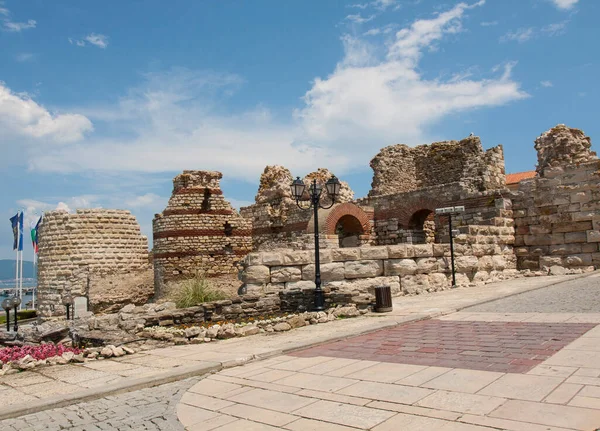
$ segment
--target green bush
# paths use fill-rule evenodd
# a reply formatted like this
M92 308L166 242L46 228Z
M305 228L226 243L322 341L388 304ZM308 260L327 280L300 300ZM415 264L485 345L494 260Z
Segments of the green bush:
M18 311L18 316L17 320L20 320L29 319L37 317L37 311L35 310L20 310L22 311ZM6 313L4 312L0 315L0 324L2 324L6 323ZM10 318L11 320L11 324L14 320L14 317L13 310L11 310ZM1 308L0 311L3 311Z
M206 278L202 276L198 275L195 278L189 279L181 283L178 290L175 295L175 302L178 308L185 308L195 306L205 302L215 301L216 300L227 299L227 296L222 292L211 287Z

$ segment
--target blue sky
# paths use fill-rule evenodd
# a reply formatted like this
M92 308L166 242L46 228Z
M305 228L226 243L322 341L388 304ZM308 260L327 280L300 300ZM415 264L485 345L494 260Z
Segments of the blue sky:
M0 179L3 185L0 208L6 222L0 233L0 258L13 258L9 217L22 207L29 221L46 209L92 207L131 209L150 238L152 216L164 208L172 188L171 178L183 169L221 170L225 176L221 183L227 198L237 207L253 202L260 174L266 164L282 164L298 176L325 166L350 183L358 198L368 192L371 180L370 159L384 146L400 143L414 145L478 134L487 148L503 143L508 173L533 169L536 162L533 139L559 122L582 129L594 139L600 136L596 103L600 95L598 82L600 2L593 0L478 0L440 2L436 0L330 0L248 1L136 0L124 1L0 0ZM25 257L32 258L29 244Z

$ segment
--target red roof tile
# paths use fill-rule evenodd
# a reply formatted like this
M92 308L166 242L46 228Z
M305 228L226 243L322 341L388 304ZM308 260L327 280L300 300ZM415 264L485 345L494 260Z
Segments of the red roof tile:
M519 183L522 180L531 178L535 177L536 173L536 171L526 171L528 172L524 172L509 174L506 175L506 185Z

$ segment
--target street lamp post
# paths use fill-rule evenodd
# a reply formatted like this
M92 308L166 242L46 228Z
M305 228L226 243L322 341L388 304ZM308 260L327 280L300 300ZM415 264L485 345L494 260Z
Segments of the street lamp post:
M18 332L18 322L17 324L18 316L18 308L21 303L21 299L17 296L14 296L11 301L14 311L14 322L13 329L15 333Z
M315 253L315 291L314 308L317 312L325 309L325 303L323 291L321 287L320 261L319 250L319 238L318 215L318 208L329 209L334 205L336 198L340 191L341 185L338 179L334 175L325 184L326 191L331 200L330 206L322 206L320 202L322 191L322 186L318 185L315 178L309 188L309 199L310 203L308 207L301 206L300 201L304 194L306 186L299 176L291 185L292 196L295 198L297 206L301 209L313 209L314 229Z
M70 320L70 308L73 304L73 300L72 296L68 293L67 294L63 296L62 301L63 304L66 308L66 320Z
M437 208L434 212L438 215L444 215L448 216L449 229L450 241L451 263L452 277L452 287L455 288L456 284L454 251L453 238L455 233L452 229L452 215L456 215L464 212L465 210L464 206L456 206L452 207Z
M6 313L6 318L7 332L11 331L10 330L10 310L12 306L12 299L10 298L5 298L2 302L2 307L5 311Z

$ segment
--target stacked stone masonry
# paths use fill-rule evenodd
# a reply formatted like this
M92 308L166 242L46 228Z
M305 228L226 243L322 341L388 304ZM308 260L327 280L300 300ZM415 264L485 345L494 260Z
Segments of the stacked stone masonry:
M162 291L163 283L193 277L200 273L209 276L214 276L237 271L237 262L252 250L251 221L241 217L224 198L220 186L221 173L208 171L185 171L173 179L173 192L166 208L161 214L157 214L153 221L153 237L154 241L153 254L156 289Z
M147 271L149 267L147 238L141 234L136 218L129 211L97 209L89 210L78 210L74 215L64 211L45 212L39 233L38 276L38 310L40 315L47 316L65 313L62 303L63 296L68 293L74 296L88 296L91 284L97 279L119 273L121 280L137 276L140 272ZM125 298L125 302L131 302L133 298ZM91 306L96 298L90 298Z

